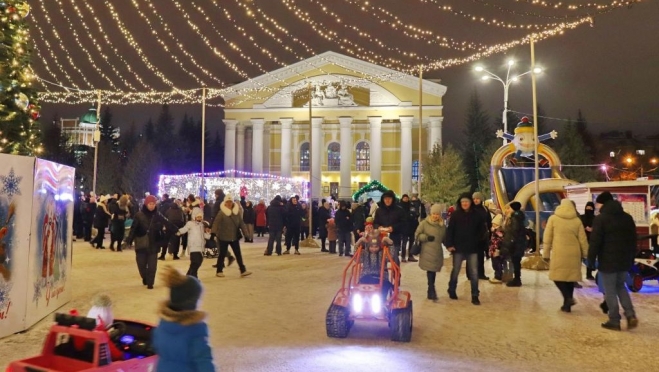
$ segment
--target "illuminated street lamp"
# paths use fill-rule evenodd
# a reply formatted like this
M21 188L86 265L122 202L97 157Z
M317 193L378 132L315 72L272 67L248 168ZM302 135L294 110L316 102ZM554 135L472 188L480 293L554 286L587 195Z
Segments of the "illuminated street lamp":
M480 72L484 72L488 75L483 75L481 79L485 81L491 79L496 80L502 83L504 90L504 107L502 120L504 128L503 129L504 133L507 133L508 130L507 119L509 88L512 83L517 81L523 76L532 73L538 74L542 72L541 68L537 67L532 70L530 70L518 75L511 76L511 69L515 64L515 60L509 60L506 65L508 66L506 75L505 80L497 75L487 70L481 66L476 66L474 71ZM504 137L503 142L504 146L507 144L507 140Z

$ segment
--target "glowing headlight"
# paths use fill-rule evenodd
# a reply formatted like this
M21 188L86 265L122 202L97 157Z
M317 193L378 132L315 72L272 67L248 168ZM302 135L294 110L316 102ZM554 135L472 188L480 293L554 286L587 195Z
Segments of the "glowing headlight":
M379 313L381 309L381 299L379 295L376 294L372 296L370 306L371 304L371 309L372 313Z
M363 308L363 300L361 295L359 294L355 294L352 299L352 303L353 311L357 313L361 313Z

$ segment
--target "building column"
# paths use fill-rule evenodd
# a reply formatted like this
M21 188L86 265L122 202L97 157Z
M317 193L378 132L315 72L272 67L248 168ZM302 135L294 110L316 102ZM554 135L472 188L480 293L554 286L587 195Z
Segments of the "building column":
M271 151L270 144L270 125L264 126L263 137L264 146L263 147L263 172L269 174L270 174L270 149Z
M280 118L281 132L281 164L280 177L291 177L292 173L292 153L291 148L292 132L292 128L293 118Z
M224 171L236 169L235 168L236 142L236 130L237 120L223 120L225 126L224 147Z
M236 146L236 170L241 171L245 171L244 167L245 149L245 130L246 128L244 123L239 123L237 127Z
M382 158L382 139L381 135L382 121L382 117L368 117L370 125L370 181L376 180L381 182Z
M310 180L311 184L311 196L312 200L320 200L322 193L322 174L321 169L323 149L321 145L323 117L315 117L311 119L311 146L310 150L311 160L311 171L312 179Z
M400 153L401 166L400 170L401 177L400 194L411 192L412 188L412 126L414 118L413 116L400 116L401 127L400 125L401 136Z
M245 126L244 152L243 171L252 173L253 171L252 165L253 159L253 130L252 126Z
M429 128L428 137L429 143L428 152L429 154L437 143L441 148L443 146L442 139L442 127L443 117L436 116L430 116L429 121L428 129Z
M352 159L354 154L352 133L352 125L353 117L339 117L340 127L340 154L341 158L340 165L340 174L339 197L341 199L351 199L352 194L351 191L351 168L353 163Z
M265 120L261 118L262 119L251 119L252 127L252 172L259 174L263 173L264 147L264 138L263 134Z

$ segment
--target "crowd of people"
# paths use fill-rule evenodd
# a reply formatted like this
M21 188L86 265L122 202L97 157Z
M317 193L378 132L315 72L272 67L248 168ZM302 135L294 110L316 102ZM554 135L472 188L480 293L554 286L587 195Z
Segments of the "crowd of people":
M379 202L369 199L362 203L328 200L310 204L293 195L287 199L278 195L268 202L261 200L255 205L244 197L237 199L216 189L213 205L191 194L185 200L172 198L165 194L160 200L148 194L140 207L131 195L83 195L77 200L74 222L75 237L86 240L97 249L104 249L105 228L110 227L110 249L120 251L127 245L135 245L137 266L144 285L153 288L158 260L166 260L168 252L174 261L187 254L190 258L189 276L196 277L204 258L204 248L217 247L219 254L215 266L217 277L225 277L224 269L236 262L241 276L249 276L241 253L240 242L251 243L255 237L268 237L264 256L295 254L300 255L300 242L309 237L320 239L322 252L351 258L360 245L365 253L361 258L373 263L381 262L381 254L371 243L388 246L395 263L416 262L427 275L427 298L436 302L438 297L435 285L436 275L443 267L445 251L449 252L453 263L447 292L450 299L457 300L458 277L464 260L471 289L471 303L480 305L479 280L511 287L521 287L521 261L525 254L536 250L536 233L532 222L527 220L521 204L515 200L499 210L479 192L461 195L445 215L442 206L434 204L426 215L426 207L416 195L402 195L399 201L393 191L386 191ZM596 201L602 207L599 217L595 217L596 203L589 202L580 216L573 201L564 199L545 227L543 256L550 264L549 278L555 282L563 297L562 311L570 312L575 303L574 290L582 279L582 264L587 266L586 278L594 281L593 270L599 270L605 301L600 305L610 319L602 327L619 330L618 300L622 304L630 329L638 323L623 281L636 253L636 235L634 221L608 193L602 193ZM491 279L485 275L485 262L490 259L494 274ZM373 240L383 231L388 234L387 241Z

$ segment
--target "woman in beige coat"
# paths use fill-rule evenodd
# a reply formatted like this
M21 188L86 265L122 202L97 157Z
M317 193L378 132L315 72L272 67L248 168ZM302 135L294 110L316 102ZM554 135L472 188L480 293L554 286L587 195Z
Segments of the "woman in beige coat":
M446 234L446 226L441 216L441 206L436 204L431 207L430 213L427 218L420 223L415 232L415 237L421 244L421 250L419 260L419 267L423 270L427 272L428 288L428 299L435 301L438 299L435 287L436 272L440 272L443 265L444 258L442 244Z
M582 259L587 257L588 243L584 229L573 204L569 199L563 199L560 205L549 219L546 226L543 237L544 248L543 253L543 258L550 259L549 279L553 281L562 293L564 301L561 311L566 312L571 312L571 308L575 303L573 296L574 288L574 283L582 280Z

